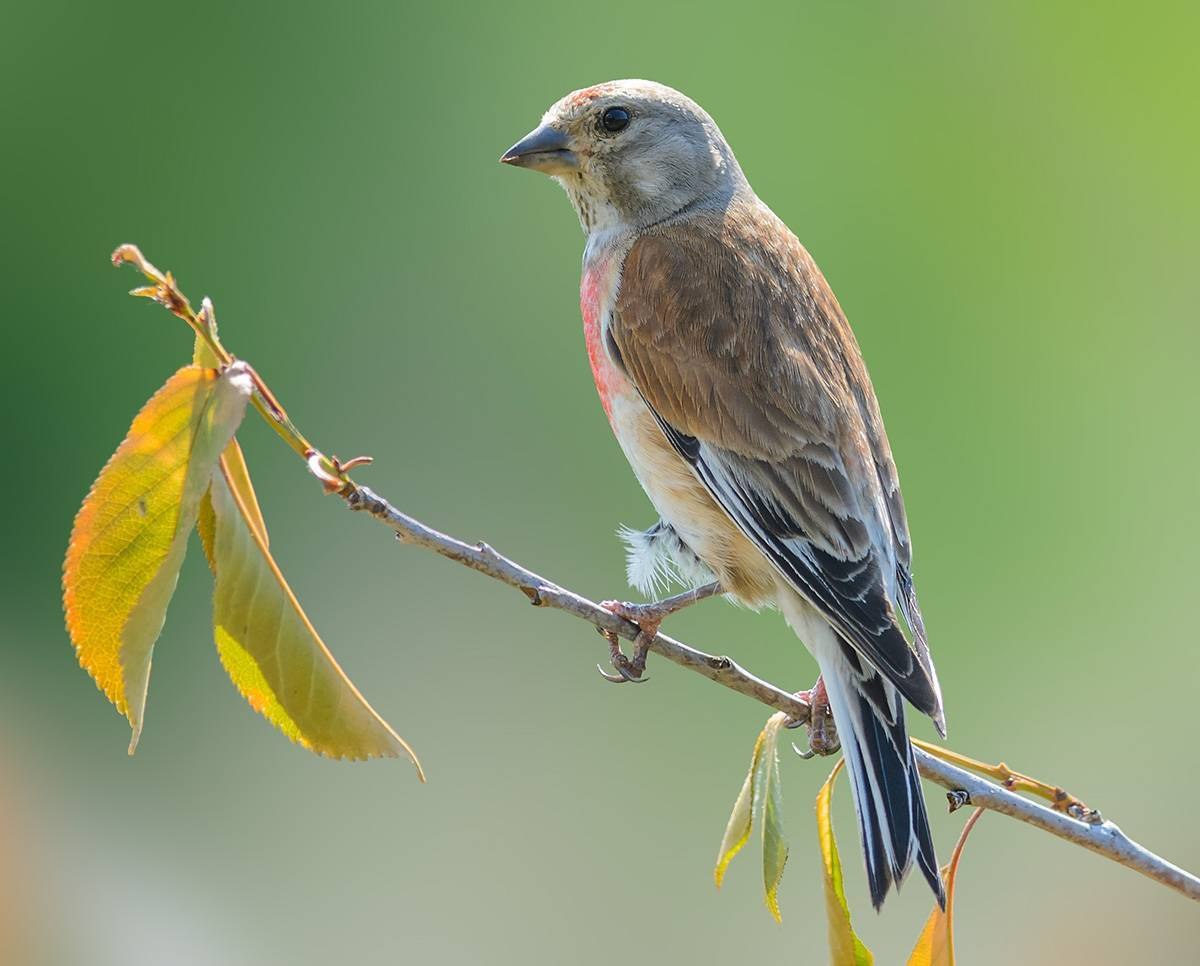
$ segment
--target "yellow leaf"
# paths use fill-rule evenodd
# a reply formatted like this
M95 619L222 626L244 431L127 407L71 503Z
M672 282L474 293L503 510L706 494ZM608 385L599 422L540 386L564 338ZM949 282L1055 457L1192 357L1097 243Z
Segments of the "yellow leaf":
M220 459L220 466L233 489L238 493L239 499L247 509L247 520L265 547L270 545L265 523L241 448L235 438L231 441ZM211 569L215 571L215 561L213 549L216 523L210 493L206 492L202 500L197 526L206 558Z
M228 445L243 416L252 387L244 367L235 365L220 376L215 369L191 366L179 370L139 412L126 437L94 483L75 520L64 566L64 605L67 627L81 664L132 725L131 754L140 736L153 647L161 631L202 497L221 451Z
M952 854L950 862L942 871L946 894L946 907L944 911L936 904L908 960L908 966L954 966L955 959L953 944L953 916L956 876L962 853L968 836L984 810L978 807L968 819Z
M816 815L819 844L823 862L823 880L826 905L828 936L832 966L870 966L874 963L873 955L853 931L849 910L844 891L841 865L833 829L830 810L833 787L844 761L840 760L820 790L816 800Z
M220 365L220 361L201 337L197 334L194 339L193 356L193 365L216 368ZM210 317L209 324L215 336L216 333L216 320Z
M215 526L213 543L216 579L214 606L215 637L221 660L238 690L251 706L292 740L313 751L330 757L360 759L406 755L414 764L422 781L425 777L413 751L369 705L340 668L305 615L271 555L238 486L234 485L224 461L212 478L211 495Z
M782 829L782 798L777 753L778 734L789 718L784 713L777 713L770 718L756 740L749 771L734 806L723 837L714 871L716 886L721 886L730 861L746 844L755 825L759 826L762 834L764 891L766 905L778 922L781 918L777 894L787 856L787 848Z

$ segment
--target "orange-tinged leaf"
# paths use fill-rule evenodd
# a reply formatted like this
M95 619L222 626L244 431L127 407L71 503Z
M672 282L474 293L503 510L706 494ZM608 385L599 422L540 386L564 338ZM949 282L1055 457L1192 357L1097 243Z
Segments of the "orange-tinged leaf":
M251 512L223 463L214 474L210 491L215 522L214 545L216 584L214 603L215 638L221 660L235 685L251 706L294 741L315 752L332 757L356 759L408 756L424 781L422 769L411 747L374 711L342 671L310 623L269 552L261 532L253 525Z
M946 892L946 907L944 911L936 904L908 960L908 966L954 966L953 919L956 877L962 853L968 836L985 809L976 808L966 822L947 866L943 868L942 874Z
M713 875L716 885L721 886L730 861L745 846L755 825L761 828L764 889L764 901L777 922L781 919L777 893L787 856L787 846L783 836L782 819L782 798L777 751L778 734L789 718L784 713L777 713L770 718L756 739L749 771L733 808L719 851Z
M252 387L244 367L234 366L221 375L212 369L190 365L178 371L149 401L134 420L129 433L96 480L76 518L64 566L64 605L68 630L80 661L110 700L129 719L132 728L131 753L140 736L153 647L160 634L202 498L218 458L241 421Z
M834 783L845 761L840 759L816 798L816 817L820 850L822 857L822 875L826 904L828 937L832 966L870 966L874 963L873 955L854 932L844 889L841 865L832 824L830 809Z

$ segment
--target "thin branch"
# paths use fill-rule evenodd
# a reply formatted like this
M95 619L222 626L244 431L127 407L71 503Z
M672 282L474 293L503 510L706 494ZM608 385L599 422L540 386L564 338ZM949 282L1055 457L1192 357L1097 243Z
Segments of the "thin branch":
M952 792L966 791L968 798L964 802L959 795L958 805L971 804L1010 816L1116 861L1194 900L1200 902L1200 879L1131 840L1113 822L1098 820L1100 814L1087 810L1090 822L1036 803L936 756L942 749L923 743L913 749L922 776ZM356 485L341 494L352 509L364 511L391 529L404 542L430 550L520 590L533 604L562 610L631 641L637 637L640 627L603 609L600 605L560 586L509 559L486 544L468 544L436 530L398 510L368 488ZM652 640L649 650L776 710L786 712L800 722L808 721L809 706L800 699L749 673L727 657L708 655L660 633ZM971 761L949 751L956 760ZM1058 800L1078 802L1069 795ZM983 768L1007 768L974 763Z
M639 626L612 613L594 602L556 584L503 556L485 543L469 544L438 531L403 513L366 487L351 483L338 492L353 510L364 511L393 530L403 542L431 550L521 591L534 606L543 606L564 611L589 622L598 628L633 642L640 632ZM751 674L728 657L707 654L659 632L650 644L650 651L777 710L784 711L801 723L808 720L810 706L801 699Z
M1061 790L1010 770L1004 765L988 765L921 741L913 747L922 776L949 790L954 808L969 803L1010 816L1125 865L1195 901L1200 901L1200 879L1130 840L1118 827ZM342 463L316 450L296 428L264 382L256 374L254 403L262 416L301 457L328 493L337 493L354 510L367 513L394 532L404 542L433 551L521 591L533 605L563 610L625 640L635 641L642 628L503 556L484 543L469 544L429 527L392 506L388 501L350 479L347 470L364 458ZM804 700L751 674L728 657L707 654L660 633L650 642L649 651L794 718L798 724L809 721L809 706ZM187 323L225 365L235 360L217 339L211 305L206 299L200 313L195 312L170 273L159 272L133 245L122 245L113 255L113 264L134 263L154 284L131 294L154 298ZM953 761L992 775L1010 786L1051 799L1059 811L1034 802L952 763Z
M1168 887L1195 901L1200 901L1200 879L1147 849L1131 839L1113 822L1088 823L1030 800L941 759L918 747L913 749L922 776L952 792L965 791L970 798L960 804L968 803L1007 815L1104 856Z
M1098 824L1102 819L1099 812L1092 809L1060 787L1051 785L1013 770L1002 762L995 765L982 762L946 748L928 743L918 739L911 739L915 746L951 764L988 777L1010 791L1015 790L1038 797L1050 802L1056 811L1064 812L1072 817L1091 824Z

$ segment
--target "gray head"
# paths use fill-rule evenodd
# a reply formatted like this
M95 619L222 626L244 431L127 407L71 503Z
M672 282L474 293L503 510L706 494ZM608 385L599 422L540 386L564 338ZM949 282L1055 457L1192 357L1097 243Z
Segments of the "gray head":
M540 125L501 157L502 162L552 175L567 191L586 233L621 226L637 228L657 223L696 203L723 205L745 182L740 167L718 127L704 110L681 93L663 85L643 80L621 80L598 85L567 94L546 112Z

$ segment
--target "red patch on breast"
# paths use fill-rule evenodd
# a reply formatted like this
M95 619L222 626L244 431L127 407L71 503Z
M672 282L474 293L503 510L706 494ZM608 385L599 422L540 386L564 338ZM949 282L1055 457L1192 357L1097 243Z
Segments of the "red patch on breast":
M581 279L580 302L584 328L585 344L595 383L605 413L611 423L611 396L617 375L602 345L601 322L601 301L608 271L608 259L603 259L586 269Z

